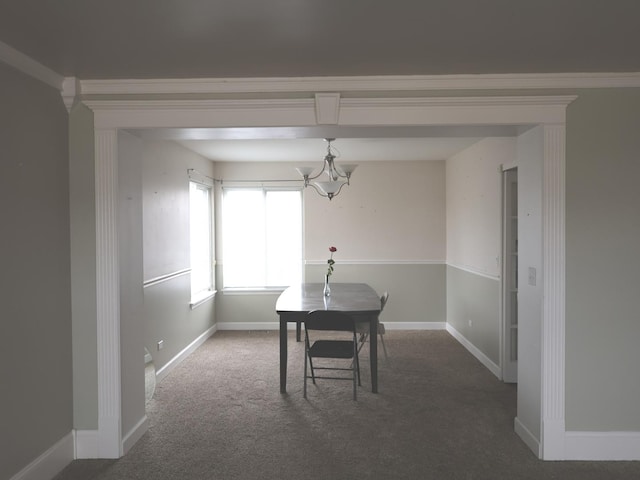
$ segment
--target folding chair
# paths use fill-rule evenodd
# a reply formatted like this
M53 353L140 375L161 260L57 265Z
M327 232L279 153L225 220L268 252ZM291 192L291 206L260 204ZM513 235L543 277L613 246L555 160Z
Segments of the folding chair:
M369 336L369 324L364 322L360 322L356 324L356 331L359 335L359 343L358 352L361 350ZM388 356L384 340L385 328L384 324L378 320L378 327L377 329L379 337L382 343L385 359L388 359ZM381 302L381 306L380 313L382 313L387 302L389 295L386 291L380 298Z
M351 380L353 384L353 400L357 400L357 384L361 386L360 377L357 335L355 329L355 323L352 317L342 312L321 310L316 310L308 313L305 318L305 349L304 382L304 398L307 398L307 379L311 377L313 384L318 379ZM343 359L350 360L349 368L334 366L320 366L321 361L314 365L314 359ZM348 340L331 338L315 338L323 335L317 333L318 331L331 332L350 332L352 337ZM351 376L320 376L315 373L319 370L330 371L351 371ZM307 364L310 368L310 375L308 370Z

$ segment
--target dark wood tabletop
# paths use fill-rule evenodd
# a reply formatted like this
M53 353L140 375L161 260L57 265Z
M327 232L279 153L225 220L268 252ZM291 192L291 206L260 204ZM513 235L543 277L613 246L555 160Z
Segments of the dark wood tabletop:
M289 287L279 297L276 304L276 310L278 314L285 312L296 313L305 313L317 309L342 311L354 314L376 314L380 312L380 298L374 289L365 283L331 283L331 294L328 298L323 295L323 283L305 283L303 284Z
M381 303L380 298L374 289L365 283L331 283L331 296L323 296L323 283L306 283L289 287L281 294L276 303L276 311L280 318L280 393L286 393L286 381L288 348L287 323L296 322L296 339L300 342L300 326L308 312L319 309L345 312L352 316L356 321L369 323L369 343L372 392L377 393L378 389L377 360L377 331L378 319L381 309Z

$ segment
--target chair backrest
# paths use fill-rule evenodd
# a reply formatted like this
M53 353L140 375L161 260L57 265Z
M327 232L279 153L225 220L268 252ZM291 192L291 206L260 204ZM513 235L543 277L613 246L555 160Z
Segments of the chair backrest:
M343 331L354 332L355 328L355 320L349 315L339 311L321 310L315 310L308 313L305 318L305 329L312 330L339 331Z
M380 297L381 305L381 312L383 311L387 302L389 296L388 292L386 292Z

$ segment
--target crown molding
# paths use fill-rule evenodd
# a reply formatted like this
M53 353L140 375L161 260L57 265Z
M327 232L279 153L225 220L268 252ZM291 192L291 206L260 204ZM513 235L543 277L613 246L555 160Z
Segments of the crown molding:
M43 82L48 85L62 92L63 87L64 77L8 45L0 41L0 61L9 65L23 73Z
M460 75L398 76L311 77L235 78L171 79L124 79L82 80L82 94L87 95L172 94L219 94L309 92L418 91L453 90L499 90L522 89L569 89L592 88L625 88L640 87L640 71L627 73L584 73Z

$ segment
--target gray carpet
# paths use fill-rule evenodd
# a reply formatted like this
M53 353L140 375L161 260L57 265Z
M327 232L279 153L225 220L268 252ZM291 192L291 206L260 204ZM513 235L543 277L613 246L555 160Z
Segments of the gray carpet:
M389 331L385 337L390 359L380 359L379 376L380 394L370 393L367 346L362 352L362 386L356 403L351 399L351 383L325 380L310 388L307 401L302 396L303 349L290 335L288 395L278 393L278 332L222 332L217 333L157 385L155 396L148 404L149 432L120 460L80 460L72 462L55 480L168 479L214 479L218 480L287 479L461 479L548 479L579 480L640 479L640 462L546 462L538 460L514 433L513 422L516 412L516 386L501 383L445 331Z

